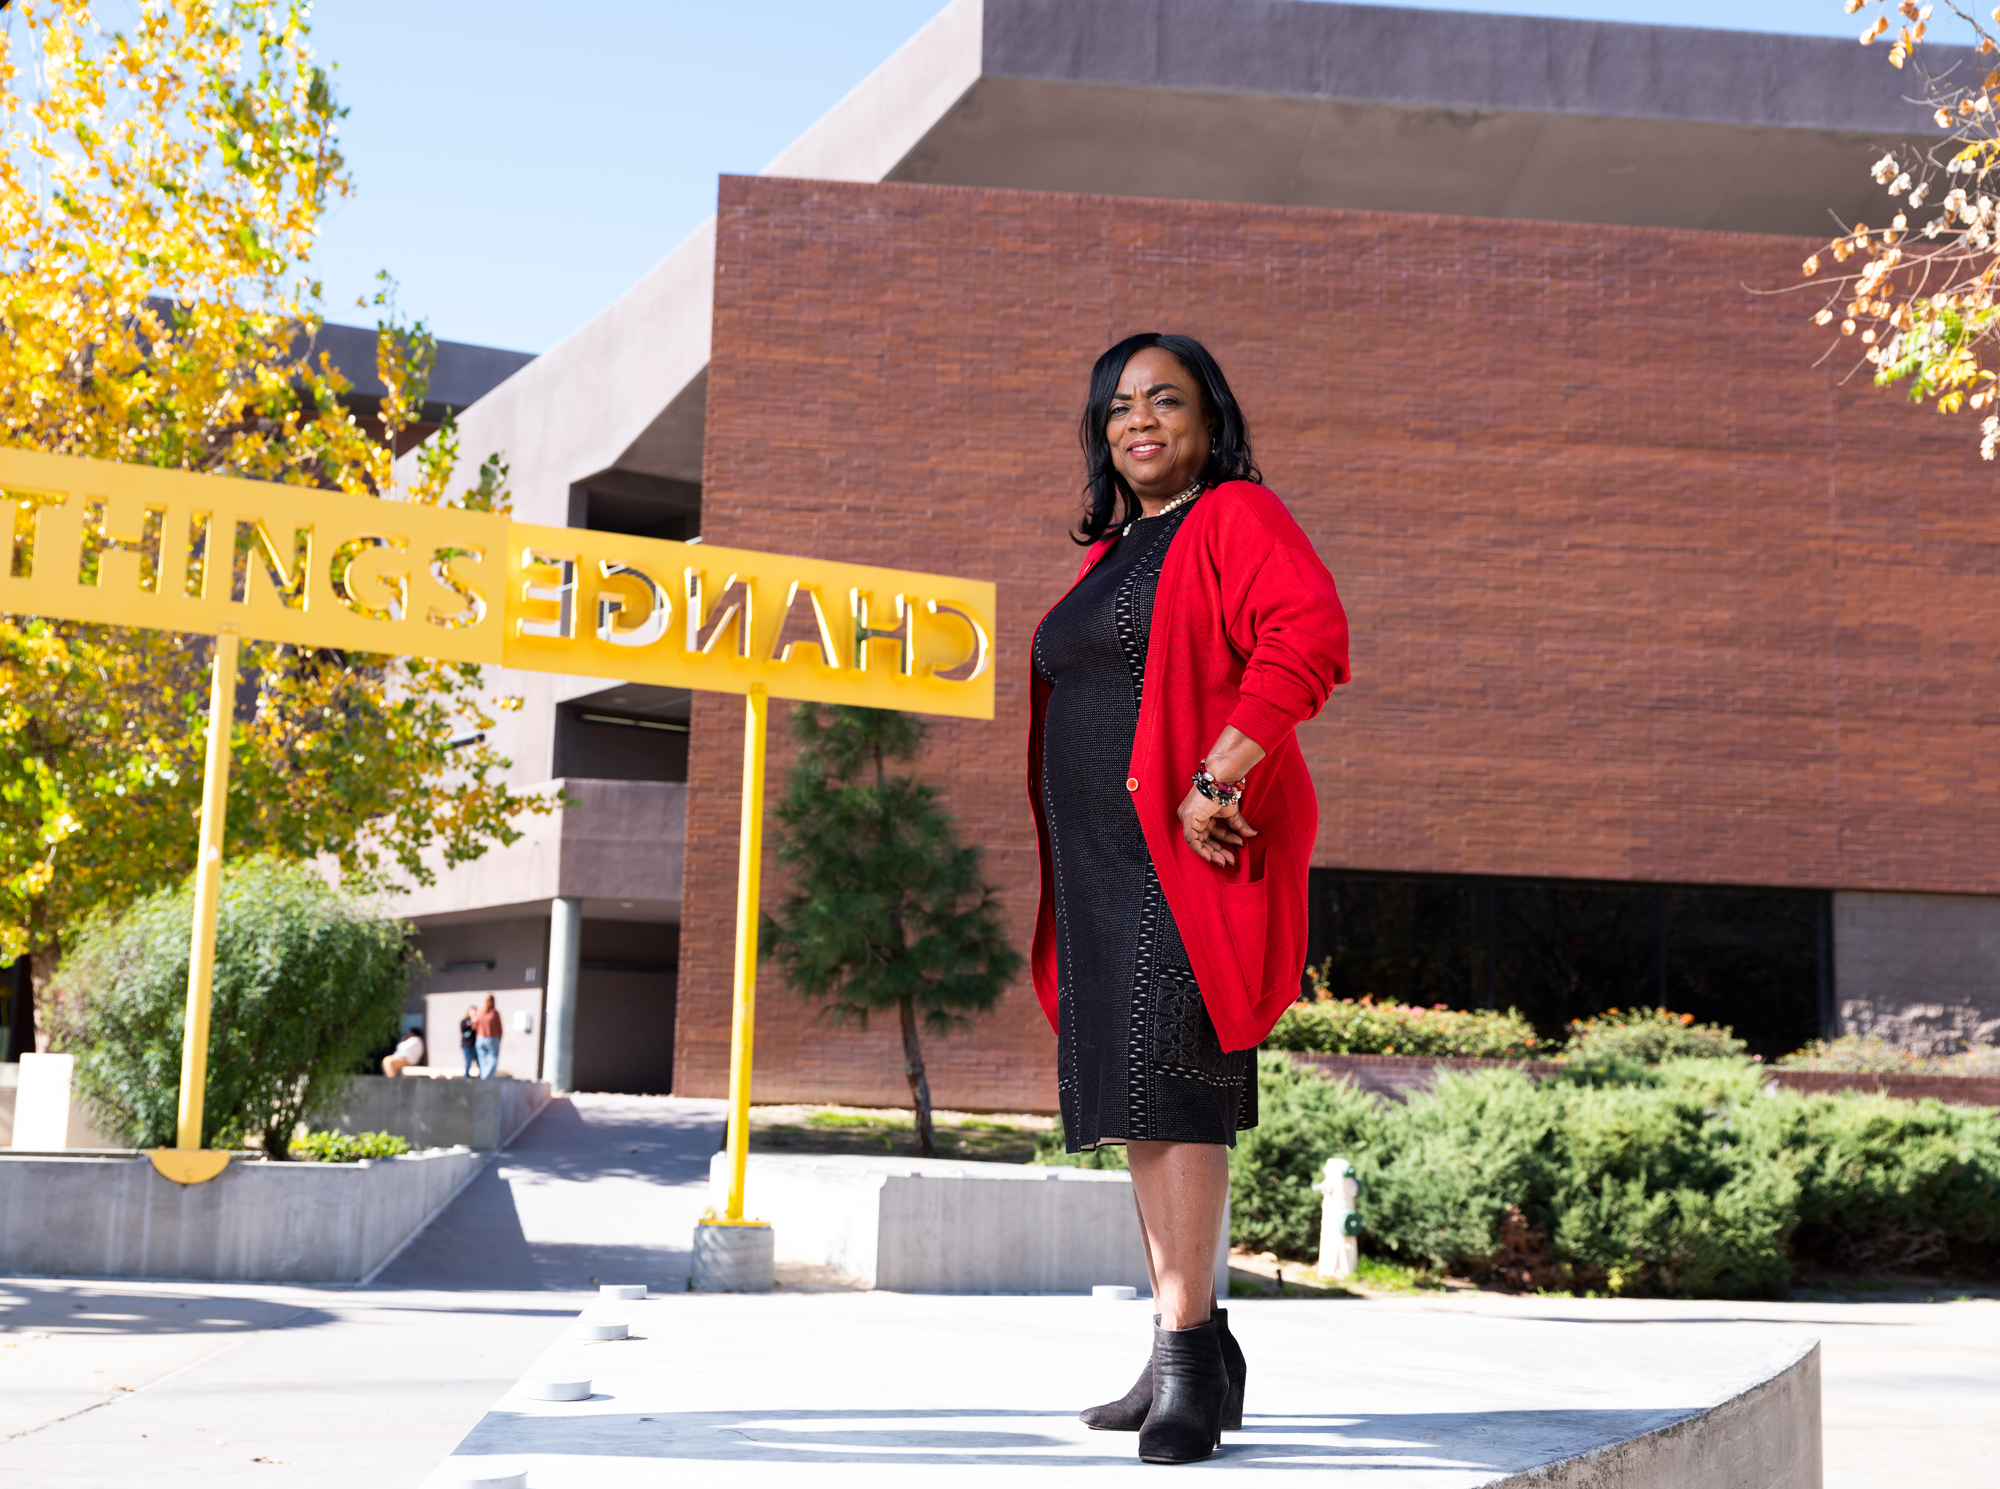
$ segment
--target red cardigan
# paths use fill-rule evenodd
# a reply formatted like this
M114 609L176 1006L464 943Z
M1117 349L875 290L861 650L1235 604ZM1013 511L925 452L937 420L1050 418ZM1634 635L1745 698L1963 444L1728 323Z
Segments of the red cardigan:
M1332 578L1278 496L1261 485L1236 480L1204 494L1185 518L1164 559L1152 612L1145 677L1129 772L1134 803L1156 871L1224 1050L1258 1045L1299 991L1307 945L1307 875L1318 823L1317 794L1293 733L1349 675L1347 622ZM1233 725L1267 751L1249 775L1241 807L1257 831L1229 869L1205 864L1182 839L1177 814L1194 770L1225 725ZM1057 1022L1057 967L1051 854L1041 791L1042 739L1049 687L1033 670L1028 784L1040 841L1041 895L1031 962L1035 989L1052 1027ZM1112 535L1090 549L1077 575L1078 582L1118 539Z

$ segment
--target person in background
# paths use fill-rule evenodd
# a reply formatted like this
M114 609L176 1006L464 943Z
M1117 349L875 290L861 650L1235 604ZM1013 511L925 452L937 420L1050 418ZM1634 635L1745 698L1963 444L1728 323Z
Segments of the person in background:
M424 1057L424 1045L421 1035L412 1028L391 1054L382 1060L382 1071L385 1076L393 1077L398 1076L407 1068L421 1065Z
M483 1007L473 1020L479 1079L495 1078L503 1025L501 1016L496 1009L494 995L488 994L485 998Z
M470 1078L477 1075L475 1022L479 1013L478 1005L469 1005L459 1023L460 1039L465 1077Z

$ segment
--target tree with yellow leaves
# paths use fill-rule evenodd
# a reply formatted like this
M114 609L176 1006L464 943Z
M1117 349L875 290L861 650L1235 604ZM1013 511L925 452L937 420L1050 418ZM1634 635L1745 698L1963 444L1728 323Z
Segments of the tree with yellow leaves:
M504 466L489 458L470 487L451 497L458 451L449 426L422 449L415 486L397 488L393 446L418 418L434 343L422 324L401 325L385 285L378 339L383 440L371 437L342 401L351 387L312 342L322 321L309 256L328 200L351 190L336 141L342 111L312 50L303 0L138 0L117 6L129 29L102 24L97 0L22 0L9 10L0 53L0 441L15 447L328 488L386 499L504 509ZM121 904L185 876L195 857L209 644L202 638L0 616L0 957L32 954L36 985L44 984L65 926L90 907ZM352 884L430 879L432 862L460 862L518 836L511 819L550 804L513 793L498 777L508 764L487 746L478 668L256 643L245 648L228 816L228 853L335 859ZM20 507L0 495L0 523Z
M1940 413L1981 412L1981 454L1990 460L2000 453L2000 374L1994 338L2000 327L2000 183L1988 184L2000 165L2000 70L1930 72L1923 49L1934 5L1901 0L1893 12L1877 14L1859 38L1869 46L1893 32L1886 61L1913 76L1943 138L1925 150L1891 150L1873 164L1872 174L1891 200L1889 226L1876 229L1860 221L1804 262L1809 278L1831 268L1825 300L1811 318L1816 325L1838 327L1838 337L1859 344L1856 367L1871 367L1878 386L1906 384L1912 402L1931 402ZM1946 8L1974 30L1981 57L2000 53L2000 8L1986 22L1946 0ZM1845 0L1847 13L1854 14L1890 0Z

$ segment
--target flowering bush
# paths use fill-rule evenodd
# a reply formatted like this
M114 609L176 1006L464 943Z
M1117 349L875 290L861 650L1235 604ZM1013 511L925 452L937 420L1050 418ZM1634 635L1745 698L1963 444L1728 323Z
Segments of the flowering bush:
M1747 1046L1727 1026L1695 1023L1694 1015L1643 1007L1623 1010L1613 1008L1593 1018L1573 1021L1568 1025L1570 1040L1563 1057L1574 1060L1626 1059L1653 1066L1666 1059L1740 1056Z
M1781 1067L1803 1070L2000 1076L2000 1047L1988 1046L1970 1047L1956 1054L1942 1056L1919 1053L1892 1046L1878 1036L1847 1035L1831 1041L1816 1040L1774 1062Z
M1526 1058L1550 1052L1539 1045L1532 1025L1516 1011L1457 1011L1440 1004L1428 1008L1371 999L1335 999L1327 994L1319 970L1313 972L1319 995L1288 1007L1265 1042L1264 1048L1308 1052L1455 1057Z

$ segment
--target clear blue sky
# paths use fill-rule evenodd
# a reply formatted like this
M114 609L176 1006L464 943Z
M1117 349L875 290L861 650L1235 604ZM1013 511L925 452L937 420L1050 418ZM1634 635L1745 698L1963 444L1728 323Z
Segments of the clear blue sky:
M367 323L373 315L352 308L380 267L398 276L405 313L426 317L441 337L541 352L607 305L713 210L719 173L755 173L941 8L945 0L703 0L572 0L563 6L506 0L318 0L314 34L323 57L337 64L337 94L352 109L341 130L358 191L331 214L317 258L332 319ZM1547 0L1513 4L1475 0L1437 8L1846 36L1862 29L1837 0Z

